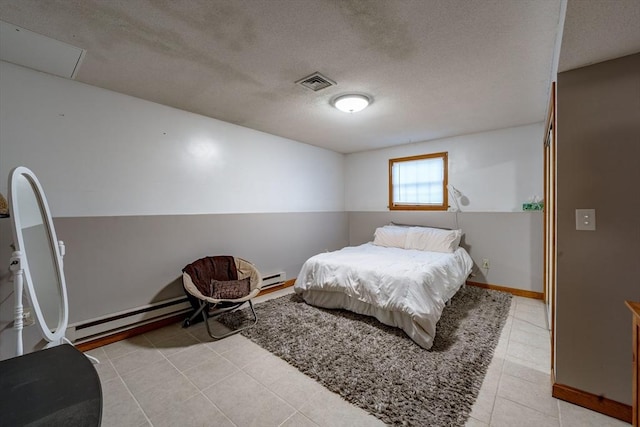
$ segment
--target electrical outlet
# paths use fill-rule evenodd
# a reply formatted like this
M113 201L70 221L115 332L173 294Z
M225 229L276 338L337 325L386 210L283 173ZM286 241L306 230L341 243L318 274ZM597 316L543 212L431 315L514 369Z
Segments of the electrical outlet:
M489 259L483 259L482 262L482 268L484 269L488 269L490 268L490 264Z

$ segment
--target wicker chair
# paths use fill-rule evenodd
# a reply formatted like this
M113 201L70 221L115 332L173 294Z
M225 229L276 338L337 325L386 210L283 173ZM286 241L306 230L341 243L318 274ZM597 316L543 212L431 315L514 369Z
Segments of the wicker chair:
M262 278L256 267L250 262L238 257L220 256L202 258L186 266L183 270L183 286L196 311L184 321L183 326L188 328L198 316L202 315L208 334L215 339L221 339L237 333L253 326L257 323L257 317L251 300L259 294L262 284ZM253 319L251 323L221 335L216 335L212 332L209 322L209 318L214 320L223 315L240 309L245 303L249 304ZM202 291L203 287L214 281L218 283L242 281L247 278L249 279L249 293L240 297L232 298L217 298L207 295ZM215 262L226 261L228 265L224 268L212 268Z

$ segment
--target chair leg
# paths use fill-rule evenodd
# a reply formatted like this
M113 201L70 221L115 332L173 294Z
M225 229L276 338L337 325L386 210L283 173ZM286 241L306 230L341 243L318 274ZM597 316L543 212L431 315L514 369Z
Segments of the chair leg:
M219 340L238 333L244 330L254 326L257 322L257 315L254 308L251 300L248 301L250 310L253 315L253 319L252 323L240 328L231 331L225 334L219 336L212 333L209 323L209 318L214 320L223 315L239 309L245 303L241 303L236 307L219 314L209 317L207 313L207 310L203 310L202 313L206 328L209 335L214 339Z
M205 302L201 302L199 308L188 318L184 320L183 325L184 328L189 327L196 317L200 315L204 310L207 305L207 303Z

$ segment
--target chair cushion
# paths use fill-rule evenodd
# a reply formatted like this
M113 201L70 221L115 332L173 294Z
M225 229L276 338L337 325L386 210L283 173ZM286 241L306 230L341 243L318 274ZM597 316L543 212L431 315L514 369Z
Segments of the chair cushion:
M236 299L244 297L250 293L250 277L237 280L225 280L223 281L212 279L210 283L210 296L215 299Z
M222 281L238 279L234 256L208 256L200 259L186 266L182 271L190 276L193 283L202 295L210 296L210 283L212 279Z

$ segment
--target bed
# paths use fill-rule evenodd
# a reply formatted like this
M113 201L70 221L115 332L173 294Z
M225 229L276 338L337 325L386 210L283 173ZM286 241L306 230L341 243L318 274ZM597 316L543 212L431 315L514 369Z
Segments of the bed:
M466 250L459 246L461 230L444 230L425 227L404 227L389 225L376 229L373 241L359 246L351 246L332 252L321 253L310 258L304 263L294 285L295 292L301 295L306 303L323 308L344 309L377 318L382 323L400 328L419 345L426 349L431 348L436 332L436 325L446 304L461 287L472 270L473 261Z

